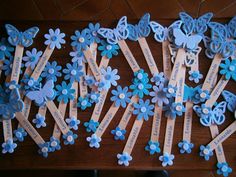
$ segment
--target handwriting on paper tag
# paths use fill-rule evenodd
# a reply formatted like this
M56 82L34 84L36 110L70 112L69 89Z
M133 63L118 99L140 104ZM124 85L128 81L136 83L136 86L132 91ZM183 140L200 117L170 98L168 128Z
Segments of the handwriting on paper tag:
M171 62L170 53L168 48L169 42L166 40L162 42L162 46L163 62L163 69L165 74L168 79L170 78L171 74Z
M3 120L3 127L4 137L4 141L7 141L8 139L12 139L13 135L12 137L12 127L11 120L9 119L7 120Z
M105 91L102 91L100 97L99 96L99 101L95 106L92 117L93 120L96 121L94 120L98 121L100 115L104 104L106 99L107 93L109 92Z
M151 141L155 142L158 141L160 132L161 119L162 113L162 105L160 108L156 102L155 106L155 110L153 120L152 130L151 137Z

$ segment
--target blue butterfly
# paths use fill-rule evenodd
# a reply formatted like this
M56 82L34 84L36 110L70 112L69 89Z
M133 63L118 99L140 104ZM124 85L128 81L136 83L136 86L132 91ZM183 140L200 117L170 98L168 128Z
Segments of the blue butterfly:
M108 43L111 44L117 44L119 40L127 39L127 38L129 34L129 32L127 28L128 24L127 26L127 17L125 16L123 16L119 21L116 28L114 29L104 28L100 28L98 31L98 32L102 37L106 38Z
M15 88L11 90L10 93L9 98L7 93L5 96L6 96L5 98L6 100L2 102L1 100L0 109L0 115L1 115L3 119L11 119L15 117L15 113L17 112L21 112L22 111L24 106L24 102L21 99L20 94L18 88ZM6 101L8 102L5 102Z
M184 34L181 30L182 29L174 28L173 30L174 42L176 46L183 48L185 48L189 50L193 50L197 48L202 39L202 36L197 34L189 35Z
M176 28L180 28L182 24L182 22L183 21L180 20L176 21L167 28L168 27L164 27L160 24L154 21L152 21L148 24L150 25L152 30L155 34L154 35L155 40L159 42L162 42L166 40L172 41L173 29Z
M223 98L224 98L227 103L227 107L229 111L233 112L236 111L236 95L226 90L225 89L222 93Z
M139 39L137 38L143 37L147 37L149 35L150 31L149 23L150 19L150 14L148 13L146 13L140 20L138 24L134 25L128 24L129 36L127 37L131 40L136 41Z
M194 33L195 34L203 35L207 30L207 26L211 19L213 15L213 13L207 13L203 15L197 19L193 19L191 16L184 12L180 12L179 14L180 18L183 22L182 28L185 33L189 35Z
M48 100L50 100L54 99L55 95L54 89L52 88L54 88L54 84L53 80L48 80L43 87L36 91L29 91L26 95L30 100L35 101L36 105L41 106L45 104Z
M33 42L33 37L34 39L37 33L38 33L39 29L38 27L34 27L30 28L23 32L18 31L13 25L7 24L5 26L8 36L9 34L8 40L10 44L14 46L21 45L25 47L29 47Z
M195 95L197 94L197 90L203 86L201 85L199 85L193 88L194 87L190 87L185 84L184 89L184 96L183 98L184 102L189 101L191 101L195 103L196 104L200 103L200 100L198 99L196 99Z

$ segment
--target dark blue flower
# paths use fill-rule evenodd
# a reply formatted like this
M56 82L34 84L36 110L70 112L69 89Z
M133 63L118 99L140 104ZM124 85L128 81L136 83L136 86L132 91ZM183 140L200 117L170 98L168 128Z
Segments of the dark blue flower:
M4 72L5 76L7 76L11 74L13 65L13 58L11 55L9 58L4 60L3 64L2 69Z
M45 117L38 113L37 115L36 113L36 118L31 121L35 124L36 124L37 129L38 128L42 127L46 127L45 118Z
M117 140L124 140L125 138L126 131L127 130L121 129L118 127L117 127L113 130L111 130L111 134L113 134L114 135L114 139Z
M164 83L166 80L163 72L159 72L161 73L155 73L151 79L151 82L155 83L156 86L159 86L160 84L164 84Z
M78 120L78 119L74 117L71 117L66 119L66 123L68 124L69 128L76 130L78 130L78 125L80 124L80 120Z
M12 48L11 46L6 39L7 38L2 38L0 42L0 60L2 60L6 58L7 56L8 58L12 56L11 52L15 51L14 50L13 46Z
M72 88L72 84L71 83L67 84L66 83L64 80L61 85L56 85L57 93L57 101L59 102L63 101L64 103L68 103L69 100L73 100L74 98L75 89Z
M101 55L104 56L105 56L109 59L110 59L114 56L117 56L118 54L119 46L115 44L110 44L108 43L104 40L101 41L101 46L98 47L98 50L101 51Z
M27 55L22 58L22 60L26 62L25 65L27 67L29 67L33 70L38 62L42 54L42 51L37 51L37 49L35 48L33 48L32 51L28 51L27 49L26 54Z
M73 133L72 131L68 131L68 133L63 135L64 143L66 145L73 145L75 143L75 139L79 138L78 137L78 135Z
M180 103L173 102L168 105L164 107L163 108L164 112L165 110L165 116L174 119L177 117L175 116L182 116L183 114L186 110L186 109L183 104L179 102ZM168 107L170 108L167 108Z
M72 35L71 38L72 41L71 46L76 48L79 51L86 50L87 48L92 42L90 38L91 38L91 36L88 29L85 29L81 31L81 32L77 30L75 31L75 35Z
M41 144L39 145L40 149L38 151L39 154L46 158L48 157L48 153L52 151L51 150L50 143L48 142L43 143L45 144Z
M51 62L53 63L48 62L45 67L43 73L42 71L41 77L48 79L46 80L51 80L51 79L55 82L57 81L57 77L61 77L62 75L60 71L62 68L61 66L57 65L57 62L55 61Z
M2 149L3 147L2 152L3 154L8 153L13 153L15 148L17 147L17 144L13 142L13 140L12 139L8 139L7 141L2 144Z
M91 87L94 86L96 81L95 80L94 76L86 75L84 77L84 85Z
M99 122L95 121L92 119L90 119L89 122L85 122L84 125L86 127L86 131L88 132L92 132L90 131L95 132L96 132L98 125L99 127Z
M124 108L125 108L127 104L131 102L131 99L130 98L132 94L131 92L128 92L128 87L124 87L123 89L120 85L118 85L116 90L112 90L111 93L114 95L110 98L112 99L110 100L115 102L115 105L116 107L121 106Z
M149 151L150 155L152 155L156 153L160 153L160 151L159 142L154 142L150 140L151 141L149 141L147 146L145 146L145 150L148 151Z
M55 47L59 49L61 48L61 44L65 44L65 40L63 38L65 37L65 33L61 33L59 28L58 28L54 31L53 29L49 29L49 34L45 34L44 36L47 40L43 43L46 45L50 45L48 46L52 49L56 48Z
M60 150L61 148L60 144L60 140L52 136L50 139L50 148L51 152L53 152L57 150Z
M100 26L99 22L98 24L97 22L95 25L91 23L89 23L88 28L89 26L88 31L89 29L91 43L95 43L93 42L98 43L100 43L101 40L97 32L99 30Z
M31 91L34 90L39 90L41 87L41 83L40 83L42 79L40 76L39 79L36 81L27 74L25 74L22 79L21 82L23 84L23 88L25 92Z
M177 87L169 84L166 89L165 87L163 91L166 92L166 96L169 98L172 98L176 96Z
M189 142L190 141L183 140L182 141L178 143L178 148L179 146L180 152L181 154L185 153L185 152L189 154L191 153L192 149L194 146L194 144Z
M136 115L137 115L137 119L139 120L144 119L146 121L148 121L149 117L149 116L153 116L154 115L153 108L154 110L154 105L150 104L150 100L148 98L145 102L143 99L139 99L138 103L134 103L133 106L134 107L133 114Z
M148 75L143 69L138 70L140 71L134 72L134 77L133 82L134 82L148 83L149 82Z
M15 141L19 140L17 141L22 142L24 141L24 137L27 136L27 132L21 127L17 128L19 129L14 130L13 134L14 132L14 139L13 137L14 141Z
M92 105L90 102L88 97L86 96L87 97L82 98L84 97L79 97L78 100L77 107L82 108L80 109L84 110L88 107L91 107Z
M134 80L132 86L131 84L129 88L134 91L132 93L133 95L137 95L141 98L145 97L143 96L145 95L149 95L149 90L147 89L150 89L152 87L151 84L150 84L147 82L141 82L136 80L135 82Z
M70 80L71 84L72 83L76 81L78 82L80 81L80 77L83 76L84 72L83 74L83 66L78 64L79 63L75 62L71 65L70 63L67 63L66 66L68 68L64 69L63 68L63 73L65 73L65 75L64 79L66 80Z
M207 90L203 90L203 89L199 87L197 90L197 92L195 96L195 98L201 102L205 102L206 100L210 99L210 92Z

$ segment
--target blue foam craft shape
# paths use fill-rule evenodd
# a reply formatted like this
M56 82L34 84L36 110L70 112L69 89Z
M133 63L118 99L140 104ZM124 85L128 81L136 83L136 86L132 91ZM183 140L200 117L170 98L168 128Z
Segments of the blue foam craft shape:
M41 106L45 104L48 100L52 100L55 96L55 93L53 87L54 89L54 84L53 80L48 80L43 87L36 91L29 91L26 95L30 100L35 101L36 105Z
M119 21L116 27L117 28L112 29L106 28L100 28L98 31L98 32L102 37L106 38L107 42L111 44L117 44L119 40L122 40L127 39L128 35L129 37L129 32L127 26L128 26L127 21L127 17L125 16L123 16Z
M225 90L221 93L223 97L227 103L227 109L232 112L234 112L236 109L236 95L226 90Z
M25 47L29 47L33 42L33 37L34 39L37 33L38 33L39 29L38 27L32 27L23 32L20 31L12 25L8 24L6 24L5 26L8 36L9 34L8 40L10 44L14 46L21 45Z
M135 25L129 24L128 25L129 34L128 39L133 40L131 41L136 41L139 39L137 38L146 37L150 34L150 29L149 25L150 19L150 15L151 14L147 13L143 15L138 23L138 24Z
M195 87L194 88L187 85L185 85L184 88L184 95L183 100L184 102L188 101L192 101L193 103L197 104L201 101L195 97L198 92L198 89L202 87L202 85L199 85Z

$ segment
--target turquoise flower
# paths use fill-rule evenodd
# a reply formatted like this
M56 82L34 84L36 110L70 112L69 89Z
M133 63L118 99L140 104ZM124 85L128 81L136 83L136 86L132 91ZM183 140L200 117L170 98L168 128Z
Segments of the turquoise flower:
M131 84L129 88L134 91L131 93L134 95L140 96L138 97L142 98L145 96L143 95L149 95L149 90L147 89L150 89L152 87L151 84L150 84L147 82L141 82L136 80L135 82L134 80L132 86Z
M172 154L170 154L166 152L161 156L160 155L159 159L162 163L162 166L165 167L168 165L170 166L173 165L174 155Z
M211 150L209 145L206 146L206 147L203 145L201 145L200 148L200 155L202 158L203 156L206 161L207 161L211 158L209 157L214 155L213 154L212 150Z
M36 118L31 121L35 124L36 124L36 126L37 128L46 127L45 118L45 117L38 113L37 115L36 113Z
M6 58L7 56L8 58L12 56L12 54L11 54L14 50L13 46L12 48L7 39L5 38L1 38L0 45L0 60L2 60Z
M21 127L17 128L19 129L14 130L13 134L14 132L14 136L13 140L15 141L19 140L17 141L22 142L24 141L24 137L28 136L27 135L27 132Z
M89 23L88 28L89 26L88 31L89 29L91 43L95 43L93 42L98 43L100 43L101 40L97 32L100 28L100 24L98 23L95 24L95 25L91 23Z
M127 130L121 129L118 127L117 127L113 130L111 130L111 134L113 134L114 135L114 139L117 140L124 140L125 138L126 131Z
M198 71L191 71L191 70L187 73L189 73L189 79L190 81L194 81L195 83L199 83L199 80L203 78L203 75Z
M96 103L100 102L99 101L100 93L92 91L88 94L88 97L91 104Z
M85 110L87 108L92 106L92 105L89 100L88 96L84 97L83 99L83 97L79 97L78 100L77 107L82 108L80 109Z
M66 145L73 145L75 143L75 139L79 138L78 137L78 135L73 133L72 131L68 131L68 133L63 135L64 143Z
M222 176L226 177L230 174L228 173L232 173L232 168L229 167L227 163L228 162L221 162L223 163L218 162L217 165L218 170L217 168L217 174L220 175L224 175Z
M158 88L155 84L153 87L153 91L151 92L150 93L151 98L152 96L151 102L153 103L157 103L160 107L164 104L169 104L169 100L165 91L164 90L165 86L164 88L164 84L160 84Z
M13 142L13 140L12 139L8 139L7 141L2 144L2 149L3 147L2 152L4 154L9 153L13 153L15 148L17 147L17 144Z
M51 80L51 79L55 82L57 81L57 77L61 77L62 75L60 71L62 68L61 66L57 65L57 62L55 61L51 62L53 63L48 62L45 67L41 75L41 77L48 79L46 80Z
M104 40L101 41L101 46L98 47L98 50L101 51L101 55L104 56L105 56L109 59L110 59L114 56L117 56L118 54L119 46L115 44L110 44L108 43Z
M64 82L63 80L62 85L56 85L57 93L57 101L59 102L63 101L64 103L68 103L69 100L73 100L74 98L75 89L72 88L72 83L66 84L65 80Z
M177 87L170 84L166 87L168 88L164 88L164 92L166 92L166 96L169 98L172 98L176 96Z
M89 145L92 149L94 147L98 149L100 146L101 138L96 135L97 134L92 134L91 137L87 137L86 140L88 143L89 141Z
M46 45L49 45L50 49L54 49L56 47L57 49L61 49L61 44L65 44L65 40L63 38L65 37L65 33L61 33L59 28L57 28L56 30L55 28L55 32L53 29L49 29L49 34L45 34L44 36L47 40L43 43Z
M112 69L109 65L106 69L102 68L101 71L102 77L104 78L105 82L105 86L107 90L112 86L110 85L117 86L117 80L121 79L119 78L121 77L117 74L118 72L118 70L116 69Z
M134 77L133 82L149 83L147 82L149 82L148 75L146 72L145 73L143 69L138 70L140 71L134 72Z
M46 143L42 144L39 145L40 149L38 151L39 154L46 158L48 157L48 153L51 152L51 148L49 142L44 142Z
M121 153L123 154L117 154L118 162L119 165L122 165L129 166L129 161L133 160L132 159L132 156L129 154L125 152Z
M61 148L60 144L60 140L52 136L50 139L50 148L51 152L55 152L56 150L60 150Z
M120 85L118 85L116 90L112 90L111 92L113 96L111 97L111 101L114 101L116 107L123 106L121 107L125 108L127 104L131 102L131 99L130 98L132 94L131 92L128 92L128 87L124 87L123 89Z
M13 62L13 58L11 55L9 58L4 60L3 64L2 69L4 72L5 76L6 76L10 75L12 71Z
M148 121L149 117L149 116L153 116L154 115L153 108L154 110L154 105L150 104L150 100L148 98L145 102L143 99L139 99L138 103L134 103L133 106L134 107L133 114L136 115L137 115L137 119L139 120L144 119L146 121Z
M33 48L32 51L28 51L27 49L26 54L27 55L22 58L22 60L26 62L25 65L27 67L29 67L33 70L38 62L43 52L41 51L37 51L37 49L35 48Z
M86 60L84 55L82 51L78 51L76 50L69 53L69 54L72 58L72 62L74 63L75 62L79 64L80 65L82 65L82 63L87 63L87 60Z
M220 73L221 75L225 75L225 78L228 80L232 77L233 80L236 81L236 59L234 59L230 61L229 59L225 59L225 64L221 63L220 66L220 68L222 68L220 71Z
M201 102L205 102L206 100L210 99L210 92L207 90L202 90L202 88L198 88L197 91L196 96L195 94L195 98Z
M69 128L70 128L74 130L78 130L78 125L80 124L80 120L79 120L74 117L71 117L66 119L66 123L68 124Z
M98 125L99 127L99 122L95 121L92 119L90 119L89 122L85 122L84 125L86 127L86 131L88 132L92 132L90 131L95 132L96 132Z
M185 153L185 152L189 154L191 153L192 149L194 146L194 144L189 142L185 140L182 140L182 141L178 143L178 148L179 146L180 152L181 154Z
M75 35L72 35L71 38L72 41L71 46L75 48L76 48L77 52L78 51L86 50L89 44L90 46L91 42L92 44L91 37L90 33L88 29L85 29L81 31L81 32L77 30L75 31Z
M159 142L154 142L150 140L151 141L149 141L147 146L145 146L145 150L148 151L149 151L150 155L152 155L156 153L160 153L160 151Z
M182 103L179 103L173 102L168 105L164 107L163 108L164 112L165 110L165 116L174 119L177 117L175 116L182 116L183 114L186 110L186 109Z
M94 76L86 75L84 77L84 85L91 87L95 85L96 82Z
M64 69L63 70L64 75L65 73L64 79L66 80L70 80L71 84L72 83L76 81L78 82L80 81L80 77L83 76L84 72L83 74L83 66L80 65L76 62L75 61L72 65L69 63L66 64L66 67L68 68Z
M155 73L151 79L151 82L155 83L156 86L159 86L160 84L164 84L164 83L166 80L163 72L159 72L161 73Z

